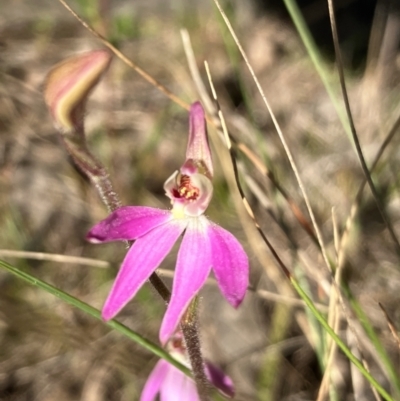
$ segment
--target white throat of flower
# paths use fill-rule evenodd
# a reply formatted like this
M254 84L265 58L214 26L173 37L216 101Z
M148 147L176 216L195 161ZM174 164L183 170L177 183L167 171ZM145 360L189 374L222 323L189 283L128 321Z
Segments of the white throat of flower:
M207 208L212 197L213 191L211 180L204 175L198 172L197 167L193 173L184 167L180 171L176 171L165 181L164 188L166 195L170 198L173 207L172 212L175 218L197 217L203 214Z

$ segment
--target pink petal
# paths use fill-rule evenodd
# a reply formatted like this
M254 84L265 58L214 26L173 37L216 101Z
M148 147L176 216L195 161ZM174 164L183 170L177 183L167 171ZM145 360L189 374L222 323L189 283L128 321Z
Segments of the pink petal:
M162 386L160 394L160 401L199 401L199 399L196 388L195 384L192 379L191 379L185 375L175 367L171 365L166 378Z
M211 268L211 258L209 241L206 234L208 222L204 216L197 218L192 218L185 233L178 255L170 303L164 316L160 331L160 340L163 345L174 332L180 321L180 320L191 300L197 293L204 283L208 276Z
M87 238L90 242L97 243L120 240L133 240L142 236L154 228L163 224L172 218L170 211L147 207L127 206L125 207L120 207L106 218L94 226L87 235Z
M144 388L141 394L140 401L154 401L162 386L168 373L168 372L172 365L162 359L157 362L154 368L147 380Z
M103 320L108 320L114 317L134 296L151 274L159 265L170 251L173 246L186 227L186 220L180 221L173 221L155 228L143 236L136 240L128 252L124 260L111 290L103 308L102 314Z
M243 248L236 238L231 233L212 223L208 228L208 236L211 244L212 264L215 275L221 291L224 296L234 307L238 307L245 296L248 285L249 265L248 258Z
M190 112L190 127L188 144L186 154L186 161L191 160L197 165L202 164L207 171L205 172L208 177L212 179L213 173L213 166L211 157L211 153L208 141L207 130L204 111L200 102L196 102L191 105Z
M213 385L227 397L233 398L235 394L235 391L233 383L230 377L224 373L221 369L206 360L205 365L205 372L208 379Z

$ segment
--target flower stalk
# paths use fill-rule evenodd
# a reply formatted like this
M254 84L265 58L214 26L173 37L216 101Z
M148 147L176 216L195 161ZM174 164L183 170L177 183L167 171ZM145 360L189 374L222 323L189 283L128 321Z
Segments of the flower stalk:
M205 371L204 361L201 352L201 346L198 331L198 318L197 313L198 297L196 296L191 302L182 320L180 325L185 341L186 348L193 374L193 377L197 385L198 394L201 401L205 401L209 399L208 395L210 386Z

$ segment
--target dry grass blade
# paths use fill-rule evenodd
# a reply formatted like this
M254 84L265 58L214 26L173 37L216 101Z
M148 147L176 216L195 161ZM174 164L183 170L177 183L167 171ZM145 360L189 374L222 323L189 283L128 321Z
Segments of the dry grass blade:
M277 180L274 175L250 149L244 144L239 142L237 143L232 140L235 145L253 164L263 175L269 179L277 190L283 197L286 201L293 214L301 226L315 243L318 244L318 240L312 226L309 221L304 215L299 207Z
M330 392L331 380L331 376L335 367L335 364L338 347L336 343L330 338L327 339L327 355L328 353L326 364L316 401L324 401L328 396ZM331 325L336 333L339 331L341 322L340 300L338 290L331 293L329 301L328 323ZM338 229L335 209L332 207L332 218L336 256L338 255L339 239ZM338 266L335 272L335 282L340 283L343 267Z
M209 114L212 114L213 108L214 108L211 100L207 92L207 90L200 75L195 58L189 34L186 29L182 29L181 34L183 46L192 78L201 99L203 105Z
M243 202L238 190L231 159L230 152L225 152L225 135L218 115L218 111L215 103L211 98L201 77L192 49L189 35L186 31L182 31L182 37L183 43L191 74L201 100L206 105L207 111L210 116L208 120L210 125L214 126L219 137L220 141L217 143L212 130L210 133L228 185L233 196L232 197L239 219L255 255L268 276L274 284L279 290L279 294L248 287L248 291L254 292L259 297L291 307L305 307L304 302L293 297L293 289L277 270L268 269L269 261L268 254L263 249L262 240L255 229L254 222L243 206ZM246 146L246 145L242 145L247 149L250 160L261 171L262 175L267 178L268 171L259 158ZM237 143L235 139L228 134L234 148L238 148L241 143ZM322 311L326 311L326 307L320 303L318 307ZM267 174L263 174L265 169Z
M393 337L397 344L400 349L400 338L399 333L393 321L389 316L387 312L381 303L379 303L379 305L384 314L387 321L388 326L393 336Z
M234 147L241 151L263 176L269 179L274 186L286 201L293 214L301 226L314 242L318 244L318 241L314 231L310 223L304 215L299 207L277 180L273 173L269 170L256 154L245 144L237 140L228 132L229 137ZM210 115L215 115L215 109L212 101L209 96L204 84L197 66L192 47L189 34L187 30L181 30L181 33L184 49L192 77L202 102ZM217 128L218 132L222 132L219 120L217 118L210 123Z
M329 13L336 59L343 99L352 135L356 150L365 178L362 189L367 181L368 183L376 203L378 209L398 250L400 249L400 245L392 226L386 215L373 182L362 151L355 126L352 114L345 81L343 63L340 49L335 16L333 4L333 0L328 0ZM355 330L350 323L349 315L346 315L349 326L349 332L358 351L363 364L367 371L369 371L369 366L365 359L361 350L361 346ZM343 260L339 257L336 282L341 283L342 275ZM375 399L379 401L381 399L375 388L371 384L370 387L374 395ZM361 192L359 191L360 196L361 198ZM339 251L341 249L339 245Z
M222 9L218 1L219 0L214 0L214 1L240 52L260 93L265 104L271 116L273 122L286 153L300 189L302 193L313 223L324 260L330 272L332 272L331 266L327 255L321 232L317 223L312 209L301 178L294 160L285 138L275 117L272 111L268 101L262 89L258 79L254 72L254 71L232 27L228 18ZM340 289L335 280L332 276L332 282L338 294L342 306L348 319L348 314L344 305L343 298L340 294ZM350 327L353 332L355 331ZM368 368L366 370L368 373ZM365 360L364 363L365 368Z
M107 268L111 266L108 262L90 258L73 256L60 254L52 254L40 252L35 252L12 250L6 250L0 249L0 257L8 257L22 259L31 259L45 261L49 261L59 263L65 263L72 264L83 265L102 268Z
M291 151L288 145L278 122L272 110L264 92L259 81L237 36L228 18L222 8L218 0L214 0L215 3L222 17L244 60L252 78L255 83L264 103L267 108L286 154L305 202L316 234L323 258L327 267L330 272L332 271L322 234L317 222L310 202L296 164Z
M208 112L213 118L213 123L222 139L224 139L224 133L222 129L220 121L217 116L218 112L213 101L211 99L202 80L193 52L189 35L186 30L182 30L181 33L183 43L191 74L203 104L205 104ZM256 290L249 287L248 290L253 292L260 297L275 302L280 302L292 306L305 306L304 301L285 295L277 294L262 290ZM287 201L293 212L298 219L302 226L316 242L316 238L313 230L311 226L295 203L289 198L285 192L272 176L271 181ZM260 171L264 176L269 177L270 173L258 157L244 144L236 142L228 132L229 139L231 140L232 146L236 145ZM325 312L328 310L325 305L317 304L318 309ZM209 284L215 284L215 280L207 279ZM167 272L166 276L173 276L173 272ZM292 240L286 231L284 230L290 241ZM296 250L297 245L293 245Z
M368 388L366 381L360 373L354 366L350 366L351 376L352 385L354 394L354 399L357 401L363 401L369 395ZM349 347L352 351L358 358L362 360L363 364L368 371L370 371L368 362L363 358L362 352L361 352L358 339L354 335L354 331L349 327L346 332L347 340ZM381 401L381 398L374 387L370 385L369 387L371 390L376 400L377 401Z
M205 66L210 84L213 96L216 103L217 108L219 117L227 148L228 148L234 173L235 181L241 197L245 208L247 212L251 218L254 224L271 253L281 269L287 278L290 279L291 277L291 273L282 260L271 243L268 239L258 223L256 219L252 209L244 193L240 183L236 161L233 152L232 143L229 136L226 125L225 120L219 105L216 92L213 83L209 68L207 62L205 62Z
M351 131L353 139L361 166L367 182L373 195L376 205L383 220L397 249L400 253L400 244L392 225L385 212L380 200L379 195L373 182L361 148L354 122L350 106L344 75L344 70L338 36L335 16L333 4L333 0L328 0L329 12L335 52L342 94Z
M174 102L179 105L184 109L189 110L190 106L187 102L185 102L175 95L145 71L134 63L134 62L127 57L99 33L94 29L85 21L63 0L59 0L62 5L91 33L97 38L121 60L134 70L143 78L148 82L166 95L170 99Z
M347 219L345 226L345 230L342 235L339 247L338 254L338 264L339 266L343 264L345 260L345 249L354 220L358 212L360 203L362 198L363 191L367 182L365 177L364 177L351 208L350 214ZM390 131L388 133L385 139L381 145L377 153L371 166L370 171L372 173L381 157L396 134L400 128L400 115L399 115Z

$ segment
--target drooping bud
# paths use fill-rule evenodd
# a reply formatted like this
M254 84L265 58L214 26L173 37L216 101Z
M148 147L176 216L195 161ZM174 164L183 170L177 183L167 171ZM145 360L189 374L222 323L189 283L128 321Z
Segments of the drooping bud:
M56 123L58 129L63 132L68 132L75 131L83 133L83 119L85 104L89 94L96 85L104 72L106 71L111 61L111 54L105 50L97 50L82 54L69 58L58 64L48 73L45 86L45 101Z
M75 163L88 178L93 182L109 211L113 211L121 205L117 195L114 190L107 171L100 161L95 158L87 147L84 129L84 115L86 101L90 93L108 67L111 61L111 54L104 50L98 50L85 53L69 58L58 64L49 72L46 80L44 93L45 101L60 132L66 149Z
M184 174L186 173L185 168L189 168L188 173L194 173L189 169L193 166L197 167L199 173L206 175L207 177L211 179L213 175L213 167L207 132L204 110L200 102L196 102L191 105L190 112L190 127L188 144L186 154L186 161L180 172Z

